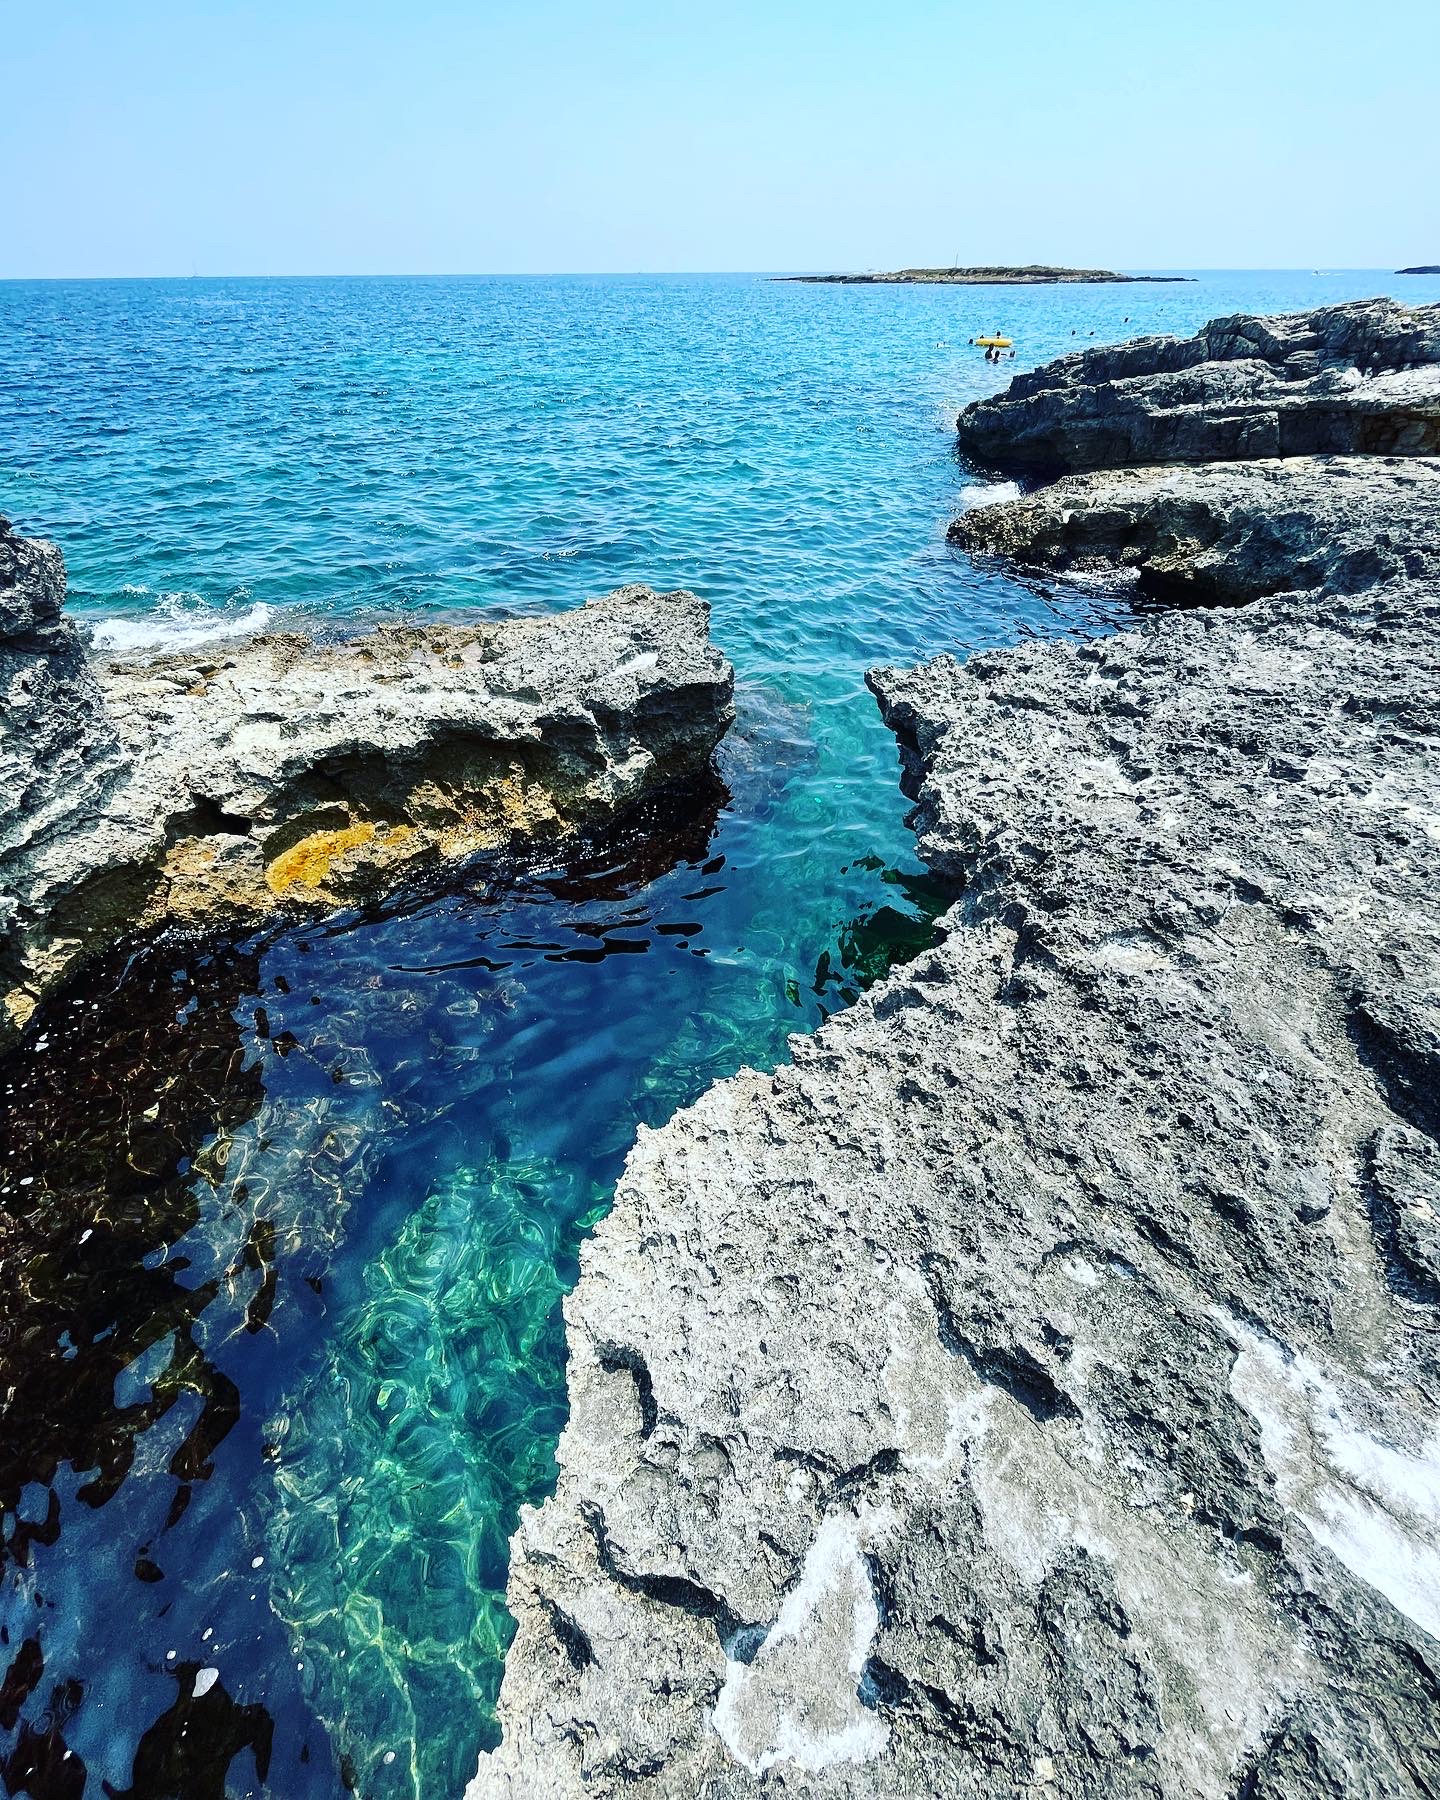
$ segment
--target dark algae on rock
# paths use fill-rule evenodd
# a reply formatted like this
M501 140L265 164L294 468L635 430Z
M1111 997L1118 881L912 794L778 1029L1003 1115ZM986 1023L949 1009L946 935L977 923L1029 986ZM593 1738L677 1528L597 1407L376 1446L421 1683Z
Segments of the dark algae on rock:
M246 1062L233 1007L258 977L254 955L239 949L206 955L181 972L168 960L113 957L94 966L95 992L116 994L113 1003L66 1005L26 1051L23 1078L13 1057L0 1064L5 1096L0 1142L6 1193L0 1220L0 1254L7 1272L5 1330L0 1336L0 1503L8 1528L0 1563L22 1582L41 1548L59 1543L67 1506L95 1512L115 1504L123 1486L165 1487L165 1509L133 1546L133 1578L151 1589L164 1582L172 1535L240 1420L239 1391L207 1346L206 1315L237 1275L243 1292L231 1322L250 1334L263 1329L274 1297L273 1243L256 1230L238 1247L237 1268L195 1281L187 1262L163 1253L198 1220L196 1185L188 1176L196 1157L223 1158L223 1145L257 1113L264 1097L260 1065ZM202 1660L163 1659L163 1646L154 1657L175 1690L137 1745L129 1786L97 1790L153 1800L178 1793L223 1796L230 1763L247 1749L260 1782L268 1773L273 1724L263 1707L236 1704ZM1 1727L14 1730L23 1701L36 1690L51 1697L45 1721L23 1720L2 1769L8 1791L46 1800L76 1800L86 1790L87 1762L67 1741L67 1727L84 1694L56 1616L67 1598L37 1586L32 1634L9 1644ZM147 1436L169 1449L159 1470L145 1468Z
M548 1796L1144 1796L1148 1800L1386 1800L1440 1790L1440 1140L1440 597L1434 445L1437 311L1370 304L1289 318L1218 322L1196 340L1150 340L1024 376L961 434L1005 466L1122 467L966 517L962 542L1039 570L1082 568L1145 582L1159 616L1099 643L1044 642L869 678L898 743L921 854L952 898L939 942L831 1020L776 1075L743 1072L638 1142L566 1305L570 1406L555 1497L521 1517L508 1592L519 1627L501 1692L502 1745L481 1760L470 1800ZM1164 444L1178 467L1129 467Z

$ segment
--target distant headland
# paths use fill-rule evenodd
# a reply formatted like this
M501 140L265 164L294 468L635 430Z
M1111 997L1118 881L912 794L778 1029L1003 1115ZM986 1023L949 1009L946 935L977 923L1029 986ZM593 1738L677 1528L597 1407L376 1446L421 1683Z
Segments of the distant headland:
M1417 265L1398 269L1395 273L1410 275L1440 275L1440 264L1431 264L1429 265Z
M1101 269L1073 269L1047 265L915 268L885 273L795 275L771 278L780 281L846 284L1028 285L1072 283L1173 283L1193 280L1184 276L1132 275Z

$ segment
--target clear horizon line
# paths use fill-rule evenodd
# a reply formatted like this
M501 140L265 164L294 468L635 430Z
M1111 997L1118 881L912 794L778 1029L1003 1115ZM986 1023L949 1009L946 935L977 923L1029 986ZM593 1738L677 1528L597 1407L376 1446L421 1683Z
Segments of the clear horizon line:
M796 275L892 273L896 270L810 267L802 269L533 269L378 271L270 271L259 273L202 272L178 270L137 274L0 275L0 283L39 282L96 282L200 280L250 281L281 280L391 280L611 278L672 277L723 275L771 278ZM1400 274L1399 266L1334 264L1330 266L1217 264L1176 266L1144 265L1143 273L1201 275L1235 273ZM963 268L983 266L1024 268L1029 265L907 264L909 268ZM1116 268L1115 273L1132 274L1143 272L1140 265Z

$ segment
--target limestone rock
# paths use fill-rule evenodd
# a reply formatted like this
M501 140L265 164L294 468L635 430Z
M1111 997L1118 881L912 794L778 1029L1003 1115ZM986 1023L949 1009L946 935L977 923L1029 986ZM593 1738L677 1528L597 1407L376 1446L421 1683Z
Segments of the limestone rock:
M1112 576L1118 571L1133 573L1141 596L1166 604L1239 604L1276 593L1326 588L1352 592L1395 577L1440 579L1440 461L1428 458L1306 457L1249 462L1116 470L1069 476L1016 501L970 510L951 523L949 539L969 550L1044 570Z
M906 749L924 856L961 891L939 945L829 1024L773 1077L745 1072L638 1144L568 1305L571 1407L556 1497L521 1523L509 1591L520 1626L501 1696L505 1743L482 1764L470 1797L831 1795L1394 1796L1440 1781L1440 1417L1437 1413L1435 1077L1440 968L1440 596L1404 585L1354 597L1267 600L1245 615L1190 612L1094 645L1051 643L873 679Z
M467 1800L938 1796L948 1800L1391 1800L1440 1788L1440 822L1440 623L1435 465L1331 461L1097 475L971 518L964 540L1048 566L1127 565L1171 595L1257 600L1243 611L1186 608L1097 643L1049 642L870 678L900 748L921 854L955 895L937 944L828 1024L773 1076L745 1071L637 1143L567 1305L571 1405L554 1498L521 1517L508 1592L519 1625L501 1693L502 1745L481 1761ZM1331 330L1315 317L1270 323L1283 343Z
M731 718L732 670L708 639L708 608L693 595L629 587L564 614L458 627L387 627L329 646L288 634L140 662L88 662L74 627L62 616L63 566L54 546L21 541L8 531L0 539L0 671L8 696L0 731L0 773L12 802L0 839L0 891L5 895L0 963L11 1030L26 1019L38 995L82 957L130 927L171 921L232 925L287 911L330 908L477 851L539 851L607 823L652 789L700 775Z
M1213 321L1193 338L1150 337L1084 351L1015 377L1003 394L971 403L956 422L962 450L985 464L1041 476L1128 464L1220 461L1329 454L1434 455L1440 452L1440 305L1409 307L1380 298L1276 317L1238 315Z
M124 761L78 631L62 613L65 585L63 561L53 544L19 538L0 518L0 752L0 946L0 982L9 990L19 967L6 950L26 933L24 868L40 864L100 802Z

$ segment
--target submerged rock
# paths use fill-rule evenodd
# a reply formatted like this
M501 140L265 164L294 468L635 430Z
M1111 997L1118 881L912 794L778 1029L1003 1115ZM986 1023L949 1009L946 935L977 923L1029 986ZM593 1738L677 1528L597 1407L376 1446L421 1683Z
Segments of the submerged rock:
M501 1691L502 1746L481 1762L469 1800L578 1796L1068 1796L1300 1800L1427 1793L1440 1784L1440 1339L1440 586L1433 578L1435 471L1415 465L1412 519L1384 465L1371 545L1350 464L1207 471L1187 488L1168 470L1097 484L1099 519L1075 527L1058 492L983 523L989 542L1065 561L1116 544L1229 596L1294 585L1241 611L1182 610L1098 643L1049 642L870 678L900 745L922 854L955 895L938 943L830 1022L774 1076L745 1071L639 1141L566 1306L571 1406L555 1498L521 1518L508 1593L519 1626Z
M632 586L560 615L463 626L387 626L330 646L288 634L140 662L87 660L75 626L63 617L64 568L55 546L17 539L6 527L0 535L0 663L8 701L0 725L0 768L9 807L0 824L0 969L7 1013L0 1034L24 1023L40 994L83 957L130 928L175 920L209 926L349 903L419 871L485 851L532 852L605 824L655 788L701 774L732 716L733 670L708 639L708 607L693 595Z
M980 461L1012 471L1044 475L1129 464L1342 454L1433 455L1440 453L1440 305L1410 307L1379 298L1275 317L1239 315L1212 321L1193 338L1149 337L1080 352L1015 377L1002 394L970 404L956 422L961 449Z

